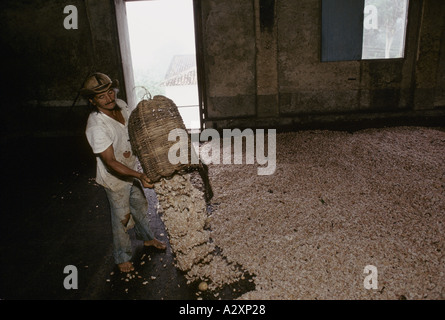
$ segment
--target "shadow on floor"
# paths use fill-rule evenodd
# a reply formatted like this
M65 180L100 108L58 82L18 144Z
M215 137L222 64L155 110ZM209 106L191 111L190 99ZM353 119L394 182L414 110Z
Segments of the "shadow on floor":
M0 257L0 299L13 300L82 300L121 300L125 299L146 300L191 300L199 298L216 300L215 293L199 293L196 283L188 284L184 274L174 267L174 256L169 245L165 252L143 247L142 242L133 238L135 271L128 275L119 272L114 264L111 253L111 227L108 204L104 190L95 183L95 160L84 137L43 138L19 137L2 143L1 164L0 171L3 183L0 195L2 219L0 226ZM153 230L158 238L168 243L167 235L162 222L156 211L156 196L153 190L145 189L149 203L149 216ZM223 288L216 296L223 299L232 299L253 288L248 281ZM67 290L64 286L65 279L74 275L70 272L64 273L64 268L69 265L75 266L77 270L78 288Z

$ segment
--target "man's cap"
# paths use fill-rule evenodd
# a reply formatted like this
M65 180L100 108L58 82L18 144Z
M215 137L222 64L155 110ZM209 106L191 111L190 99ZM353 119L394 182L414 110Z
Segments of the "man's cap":
M94 73L86 79L82 89L80 90L80 94L85 97L90 97L97 94L104 92L112 88L117 88L119 85L118 79L113 81L106 75L102 73Z

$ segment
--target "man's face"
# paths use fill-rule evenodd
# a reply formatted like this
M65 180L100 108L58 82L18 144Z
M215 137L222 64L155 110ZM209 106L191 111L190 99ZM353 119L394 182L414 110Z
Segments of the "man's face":
M99 109L112 110L114 109L116 105L115 98L115 92L112 88L107 91L102 93L97 94L93 97L94 98L89 101Z

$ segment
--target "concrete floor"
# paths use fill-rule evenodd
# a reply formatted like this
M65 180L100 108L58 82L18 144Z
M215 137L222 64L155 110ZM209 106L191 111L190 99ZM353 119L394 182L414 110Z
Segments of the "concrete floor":
M2 177L0 239L0 299L13 300L54 300L112 300L133 299L178 300L215 299L214 293L198 294L197 283L188 284L184 275L173 266L173 256L170 246L164 251L143 247L140 241L134 241L134 258L135 272L131 272L131 278L119 272L114 264L111 253L112 238L108 204L105 193L95 182L95 160L84 137L45 138L19 137L1 143L2 148L0 172ZM155 234L168 243L164 226L155 209L156 196L153 191L146 190L150 205L149 214ZM232 299L251 289L251 282L244 282L222 288L217 298ZM78 273L78 289L64 289L64 279L69 275L63 271L66 265L76 266Z

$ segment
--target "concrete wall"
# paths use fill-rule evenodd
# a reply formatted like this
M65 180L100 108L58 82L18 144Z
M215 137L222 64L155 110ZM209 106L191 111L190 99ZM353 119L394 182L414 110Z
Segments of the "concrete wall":
M325 125L381 119L397 120L418 117L435 121L443 120L445 100L445 21L445 2L441 0L411 0L405 59L376 61L320 62L321 0L278 1L268 0L203 0L199 2L201 27L197 32L201 41L206 115L205 126L218 128L266 127L299 129L309 125ZM78 99L77 93L87 75L94 71L104 72L121 82L120 97L135 105L131 95L133 83L123 0L2 0L0 6L0 16L3 84L0 92L5 112L1 122L2 136L33 134L83 134L86 119L89 111L84 100ZM62 26L66 15L62 12L66 5L75 5L78 10L78 30L67 30Z
M1 91L1 98L8 110L2 119L1 130L11 135L42 134L78 134L83 132L89 111L86 101L78 97L78 91L89 74L96 71L103 72L125 84L123 72L114 6L114 2L109 0L53 0L49 1L39 0L25 1L3 0L0 5L0 9L2 61L2 74L5 79ZM63 14L66 5L75 5L78 11L78 29L65 29L63 23L68 14ZM121 86L120 96L126 98L125 86Z
M388 119L390 122L424 118L443 119L444 95L444 55L445 3L439 0L410 1L405 59L334 62L320 62L321 28L321 0L279 1L266 1L208 0L202 8L203 34L208 112L206 122L207 127L284 127L296 129L309 125L323 125ZM273 3L273 23L262 29L261 5Z
M256 112L256 104L255 47L254 9L252 1L243 1L231 0L225 1L212 0L203 2L204 21L202 35L204 44L207 90L207 113L209 118L227 118L245 116L254 116Z

